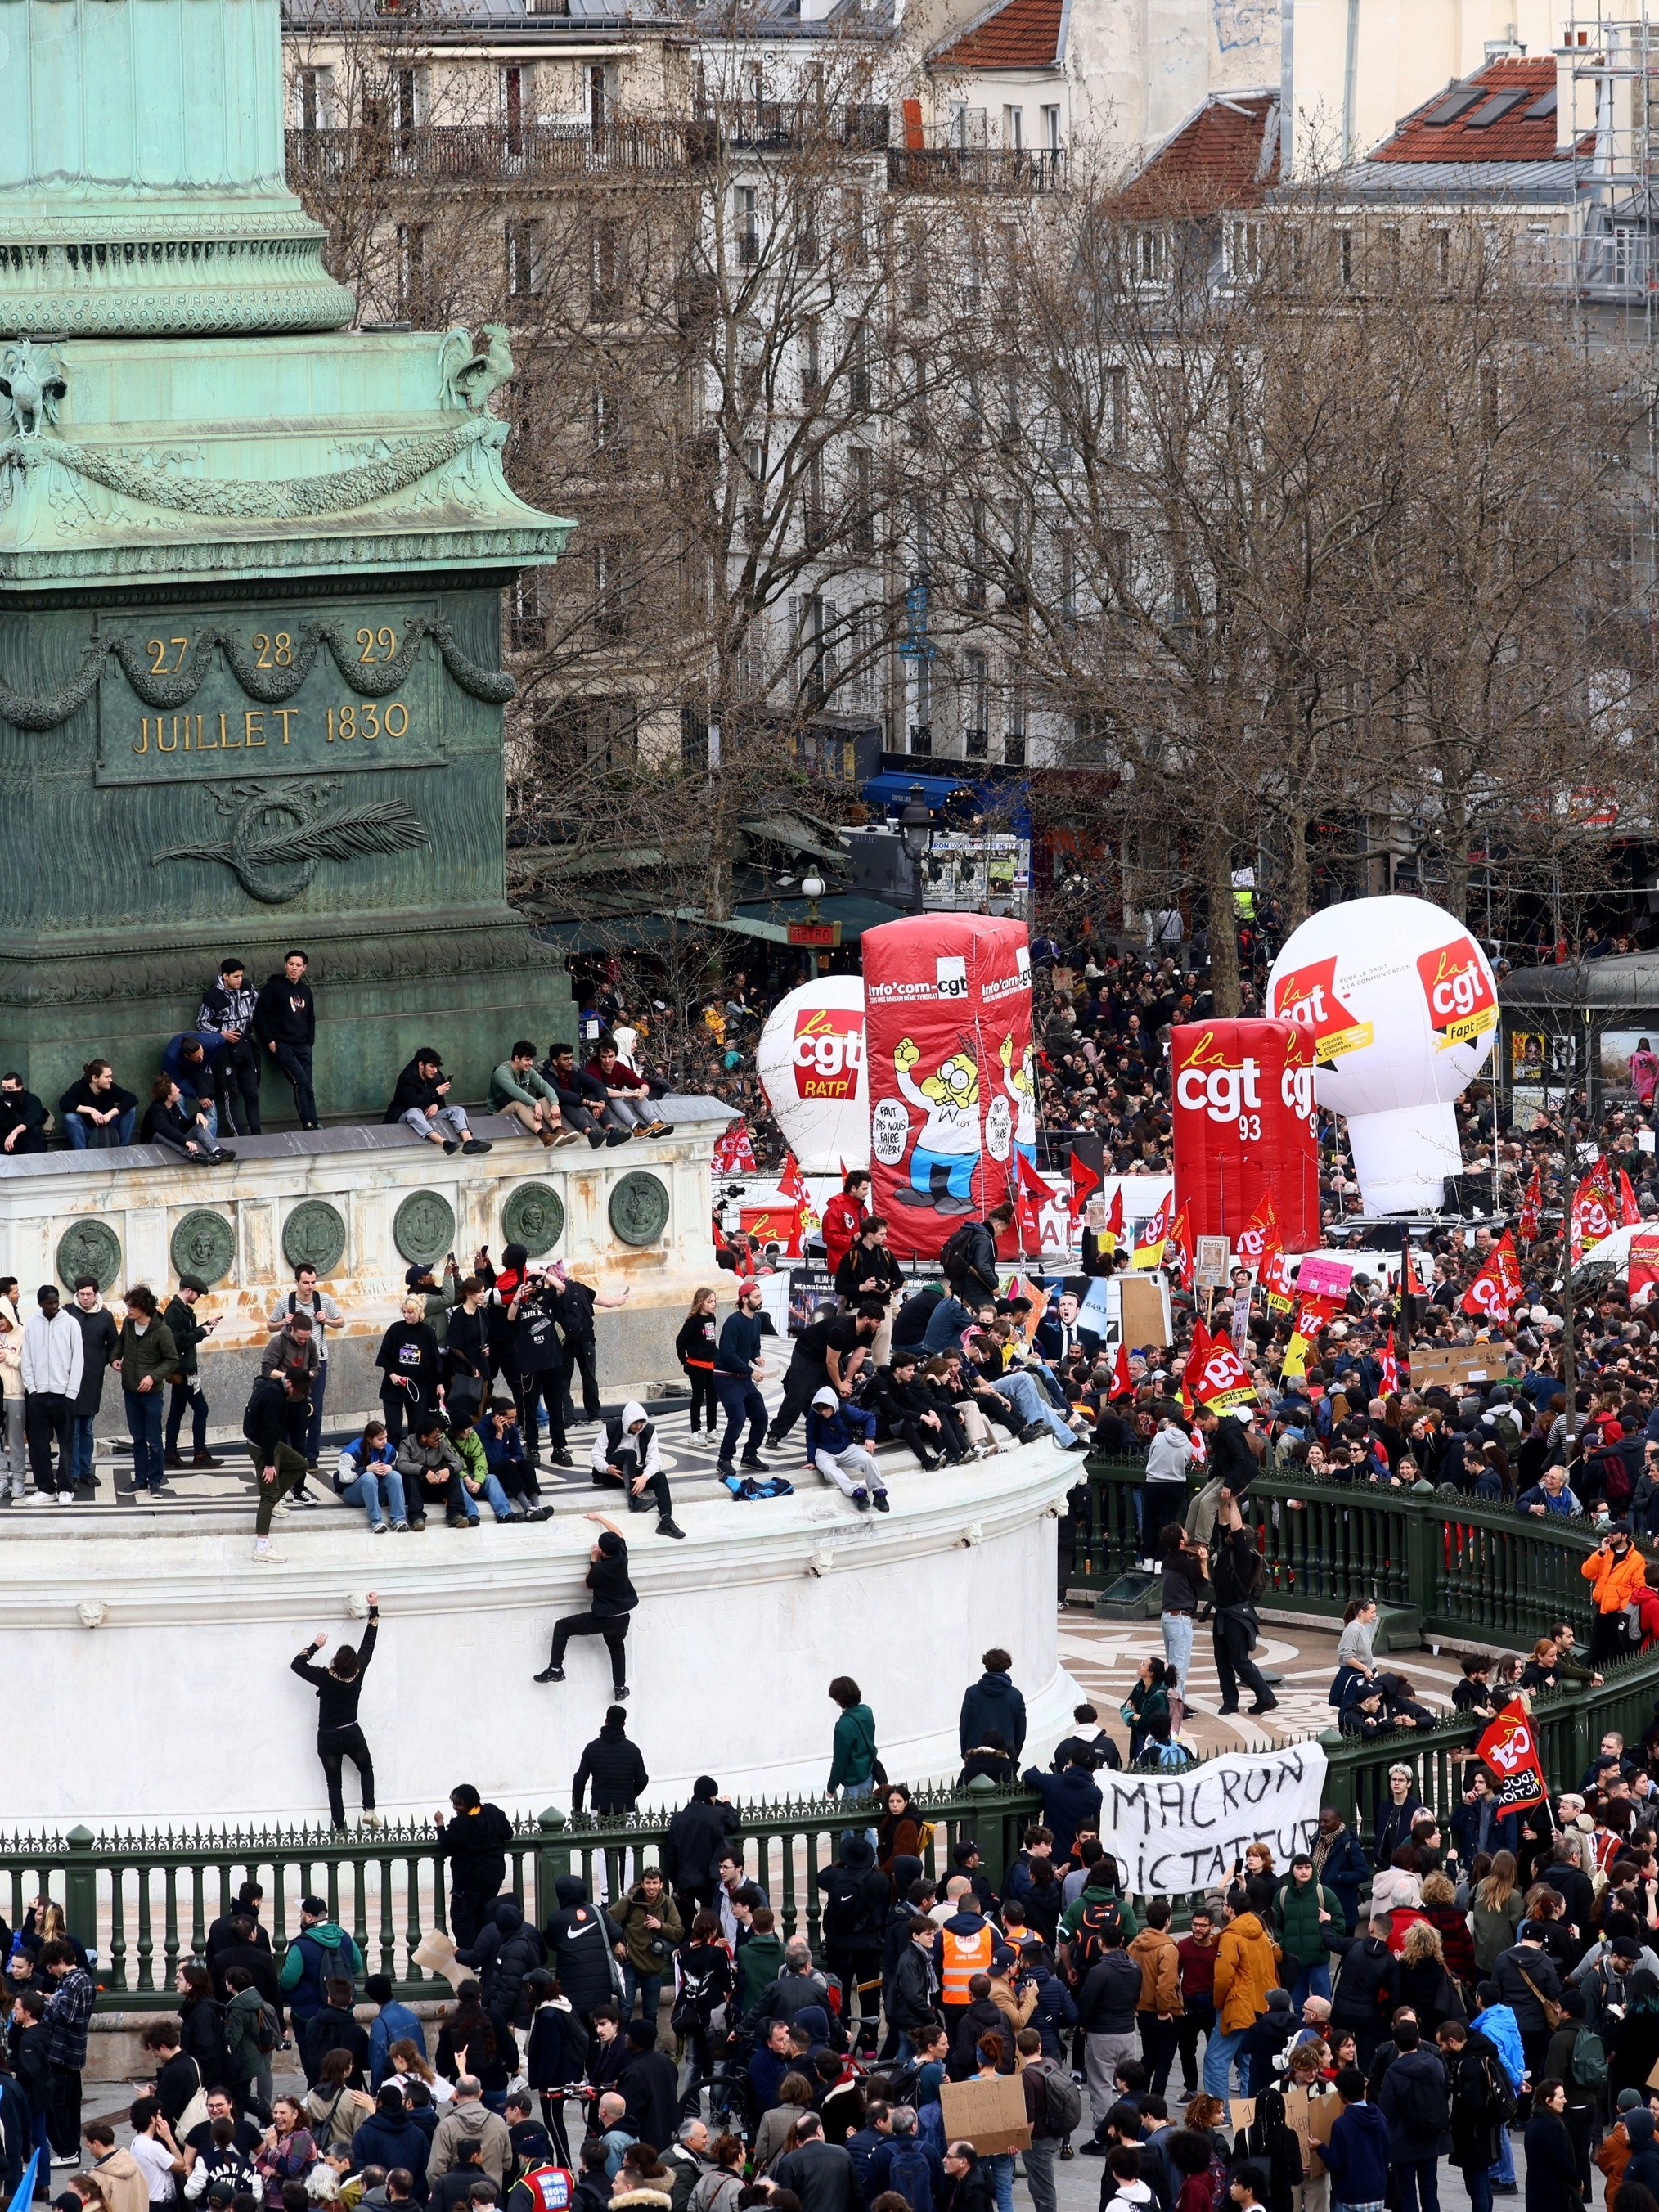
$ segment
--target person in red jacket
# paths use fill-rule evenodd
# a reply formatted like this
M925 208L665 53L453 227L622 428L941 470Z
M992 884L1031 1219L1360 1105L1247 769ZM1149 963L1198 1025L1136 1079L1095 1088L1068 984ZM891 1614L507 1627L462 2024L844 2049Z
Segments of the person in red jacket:
M832 1276L857 1237L868 1210L866 1201L871 1179L868 1171L854 1168L845 1175L842 1191L831 1199L824 1209L822 1225L828 1267Z

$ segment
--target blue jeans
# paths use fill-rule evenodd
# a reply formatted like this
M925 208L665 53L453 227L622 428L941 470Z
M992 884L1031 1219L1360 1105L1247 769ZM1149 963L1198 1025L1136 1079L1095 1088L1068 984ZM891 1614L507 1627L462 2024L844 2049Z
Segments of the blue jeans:
M406 1519L404 1492L402 1477L394 1470L379 1478L365 1473L339 1492L343 1503L364 1505L370 1528L380 1527L387 1516L394 1522ZM384 1494L385 1513L382 1510L382 1491Z
M623 1963L623 1971L627 2014L631 2017L635 1997L641 1999L641 2017L653 2023L658 2018L661 1991L665 1978L663 1974L641 1974L629 1963Z
M492 1472L486 1474L482 1492L498 1521L508 1521L512 1519L511 1502L496 1476ZM471 1509L469 1517L474 1519L478 1518L471 1492L465 1492L465 1500Z
M125 1407L134 1451L134 1490L161 1485L164 1469L162 1442L164 1390L158 1382L149 1392L124 1391Z
M1189 1613L1163 1613L1159 1619L1166 1662L1176 1672L1183 1692L1187 1687L1194 1647L1194 1617Z
M1514 2161L1512 2141L1507 2126L1499 2130L1500 2149L1498 2157L1486 2171L1486 2179L1491 2183L1511 2185L1515 2184L1516 2177Z
M72 1149L105 1148L131 1144L136 1120L136 1108L121 1112L114 1123L95 1128L80 1112L70 1112L64 1116L70 1145Z
M1299 1966L1291 1990L1291 2009L1299 2014L1307 1997L1311 1994L1328 2001L1330 1996L1330 1978L1328 1962L1306 1966Z
M727 1419L717 1457L723 1467L731 1465L746 1419L750 1427L745 1455L757 1457L767 1431L766 1407L760 1392L750 1377L715 1372L714 1390Z
M95 1416L77 1414L73 1417L71 1437L71 1467L76 1483L90 1483L94 1480Z
M1437 2159L1390 2163L1390 2172L1395 2186L1398 2212L1418 2212L1420 2204L1420 2212L1439 2212L1437 2185Z
M1212 2031L1206 2040L1202 2072L1202 2085L1205 2094L1225 2100L1229 2097L1232 2063L1246 2031L1241 2029L1227 2033Z
M1025 1426L1037 1420L1045 1423L1058 1441L1069 1444L1075 1440L1075 1432L1048 1401L1031 1376L1018 1370L996 1378L992 1387L1009 1401L1015 1413Z
M1006 2152L984 2156L979 2162L989 2173L996 2198L997 2212L1013 2212L1013 2179L1014 2158L1012 2153Z

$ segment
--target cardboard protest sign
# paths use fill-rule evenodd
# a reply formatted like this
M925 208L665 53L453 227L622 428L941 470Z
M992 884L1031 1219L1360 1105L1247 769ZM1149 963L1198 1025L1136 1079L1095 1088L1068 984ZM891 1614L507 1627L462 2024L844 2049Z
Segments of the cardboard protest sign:
M1000 2075L994 2078L942 2084L940 2092L945 2137L947 2143L960 2139L969 2141L981 2156L1028 2148L1031 2141L1031 2130L1026 2118L1023 2087L1018 2075Z

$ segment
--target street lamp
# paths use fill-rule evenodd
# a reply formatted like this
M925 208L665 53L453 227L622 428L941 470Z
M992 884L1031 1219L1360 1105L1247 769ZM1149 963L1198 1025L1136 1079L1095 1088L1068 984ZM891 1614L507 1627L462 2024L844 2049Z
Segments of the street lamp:
M915 871L914 910L921 914L924 906L923 869L935 835L933 811L927 805L921 785L912 785L909 800L898 817L898 827L904 851Z
M799 888L808 904L805 919L809 925L817 925L820 921L817 902L823 896L826 887L824 879L814 870L803 878Z

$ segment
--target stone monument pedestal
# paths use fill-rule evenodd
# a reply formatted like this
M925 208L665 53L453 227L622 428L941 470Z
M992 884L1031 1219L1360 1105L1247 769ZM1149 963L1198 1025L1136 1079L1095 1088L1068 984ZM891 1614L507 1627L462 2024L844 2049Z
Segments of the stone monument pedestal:
M602 1376L620 1384L678 1376L672 1341L697 1285L716 1279L710 1239L709 1158L730 1113L720 1101L678 1097L661 1102L676 1134L596 1151L585 1145L546 1149L507 1120L479 1115L473 1127L495 1146L487 1156L447 1155L398 1125L356 1125L234 1140L235 1161L217 1168L185 1167L161 1148L143 1146L0 1159L0 1242L29 1311L37 1286L92 1272L111 1297L142 1280L163 1297L185 1270L210 1285L204 1310L222 1318L201 1357L204 1383L217 1423L237 1423L268 1334L266 1319L301 1263L310 1263L347 1314L343 1328L331 1334L328 1407L343 1419L375 1403L380 1379L372 1363L385 1327L397 1316L410 1263L441 1264L453 1249L465 1273L481 1245L498 1265L504 1244L517 1242L609 1293L628 1289L626 1306L599 1313ZM104 1425L119 1426L119 1397L106 1385Z

